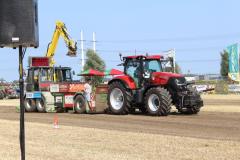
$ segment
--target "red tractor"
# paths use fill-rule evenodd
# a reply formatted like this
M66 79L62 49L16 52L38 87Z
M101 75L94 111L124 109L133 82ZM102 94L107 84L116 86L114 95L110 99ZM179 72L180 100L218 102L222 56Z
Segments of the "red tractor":
M108 86L109 84L107 103L108 103L109 111L113 114L126 114L133 111L138 108L140 110L144 113L147 113L151 115L163 116L167 116L170 112L172 104L176 106L177 110L181 113L190 114L196 114L201 110L199 109L203 106L203 102L198 92L194 90L191 86L182 75L168 72L164 72L163 65L166 61L163 56L158 55L154 55L148 56L139 55L137 56L131 56L123 57L124 74L116 77L109 81Z

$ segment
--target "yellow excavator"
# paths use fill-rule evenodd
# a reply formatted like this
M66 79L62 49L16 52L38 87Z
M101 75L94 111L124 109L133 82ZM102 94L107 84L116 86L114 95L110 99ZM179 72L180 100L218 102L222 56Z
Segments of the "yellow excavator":
M36 84L40 84L38 83L46 81L50 82L54 82L71 81L71 77L70 72L71 74L71 68L69 67L56 67L54 66L55 62L53 57L54 57L57 46L60 36L63 37L65 43L68 49L67 57L68 56L72 56L72 57L77 55L77 44L70 36L64 23L60 21L56 21L56 26L52 37L52 41L49 43L47 51L45 55L45 57L29 57L29 66L27 79L30 79L29 84L33 83L31 79L33 79ZM33 90L37 90L39 89L35 89Z
M67 57L68 56L76 56L77 52L77 43L72 39L71 38L64 23L60 21L56 21L56 26L52 39L53 40L49 43L46 55L45 56L50 58L50 65L52 68L55 63L54 59L53 59L56 49L58 42L60 36L62 36L65 42L68 49Z

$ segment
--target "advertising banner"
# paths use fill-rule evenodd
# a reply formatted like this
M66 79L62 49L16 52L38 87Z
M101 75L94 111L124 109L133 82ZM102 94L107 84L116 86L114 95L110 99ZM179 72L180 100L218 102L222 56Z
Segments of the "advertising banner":
M233 85L228 85L228 90L229 92L240 93L240 85L236 84L231 84Z
M234 81L240 81L239 74L239 48L238 44L234 44L232 45L227 47L228 56L229 60L229 72L228 74L229 78L233 80Z

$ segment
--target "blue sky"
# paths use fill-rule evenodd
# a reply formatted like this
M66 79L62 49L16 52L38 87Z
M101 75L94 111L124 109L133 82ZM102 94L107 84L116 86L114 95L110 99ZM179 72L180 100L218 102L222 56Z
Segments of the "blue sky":
M97 41L96 45L97 51L101 57L106 61L107 68L117 68L116 65L120 63L118 54L121 52L125 55L134 55L136 50L137 54L150 53L160 53L175 47L176 51L176 59L182 69L183 73L191 72L192 73L219 73L220 67L220 52L229 45L238 42L240 38L240 28L239 11L240 1L234 0L198 0L180 0L182 1L172 0L165 1L159 0L117 0L119 1L107 0L96 1L90 0L86 1L76 0L58 1L60 0L39 0L39 24L40 46L36 49L28 49L24 61L26 69L28 56L41 56L45 55L48 44L51 40L55 25L55 21L60 20L65 23L72 38L79 41L81 28L84 32L85 48L92 48L92 32L96 32L96 37ZM0 50L1 57L0 62L0 76L8 80L18 79L18 51L12 49L6 48ZM61 38L55 55L55 59L58 65L72 67L76 72L80 72L80 50L78 57L70 58L65 55L67 51L63 40ZM80 49L80 42L78 48Z

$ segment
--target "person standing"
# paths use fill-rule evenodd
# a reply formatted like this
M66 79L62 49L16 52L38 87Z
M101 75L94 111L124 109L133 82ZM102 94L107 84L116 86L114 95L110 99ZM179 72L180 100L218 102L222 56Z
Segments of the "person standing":
M87 101L89 107L91 111L94 111L94 108L91 103L91 94L92 92L91 79L89 79L91 78L87 79L85 84L84 85L84 95Z

